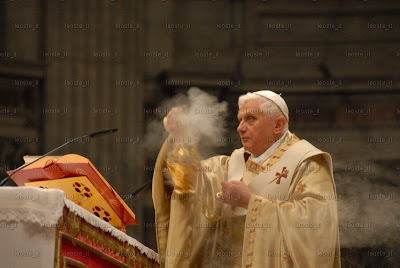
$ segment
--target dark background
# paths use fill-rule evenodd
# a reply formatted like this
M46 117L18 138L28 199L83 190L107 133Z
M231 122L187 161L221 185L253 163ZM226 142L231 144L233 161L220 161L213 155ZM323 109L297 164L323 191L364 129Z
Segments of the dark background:
M199 0L173 1L150 0L144 1L101 0L75 1L14 0L0 2L0 174L5 177L5 171L23 164L22 155L42 154L72 137L107 128L118 127L120 132L110 136L73 144L59 154L76 153L89 158L121 196L126 195L150 178L156 154L147 152L144 140L147 122L155 118L161 118L168 112L155 109L161 102L179 92L184 92L191 86L197 86L229 103L229 138L218 151L226 155L239 146L236 131L237 97L249 91L268 89L282 93L290 109L290 131L332 154L338 195L343 267L395 267L399 261L398 239L400 230L399 202L400 142L400 76L400 9L400 3L396 1L325 1L315 0L283 1L203 1ZM149 189L135 200L127 200L140 225L128 227L128 233L147 246L156 249L153 206Z

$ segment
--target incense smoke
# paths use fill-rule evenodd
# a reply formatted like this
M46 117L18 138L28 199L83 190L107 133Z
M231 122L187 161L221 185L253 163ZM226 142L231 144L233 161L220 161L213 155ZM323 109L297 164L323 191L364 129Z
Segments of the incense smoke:
M338 159L335 164L335 180L337 188L338 215L339 219L340 245L342 249L358 248L365 251L365 260L373 260L377 256L386 257L385 260L390 263L398 263L400 260L399 250L400 242L400 213L398 172L381 165L372 160L368 161L359 161L352 163Z
M179 118L186 129L188 139L186 141L193 145L197 146L201 154L209 155L218 147L223 145L219 140L226 132L226 119L228 107L226 102L218 102L217 97L207 93L195 87L190 87L186 94L179 94L161 103L155 110L159 116L156 120L150 121L147 126L145 138L145 145L148 152L153 153L158 152L168 135L163 124L163 119L173 107L181 107L183 112Z

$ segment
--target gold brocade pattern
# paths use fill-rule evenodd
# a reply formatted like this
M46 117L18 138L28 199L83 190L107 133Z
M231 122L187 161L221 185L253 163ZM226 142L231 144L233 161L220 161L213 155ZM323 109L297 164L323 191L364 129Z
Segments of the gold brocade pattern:
M299 183L299 184L296 189L302 193L304 192L306 187L307 187L307 185L303 183Z
M254 162L250 159L246 162L246 168L251 171L258 174L262 172L266 172L270 170L270 169L274 164L278 162L281 157L288 149L288 148L294 144L299 141L299 138L293 134L293 139L287 144L273 154L265 160L263 162L268 161L266 160L270 159L266 165L258 164Z
M253 208L251 212L251 218L250 222L252 227L251 228L249 232L249 240L247 246L247 253L248 251L246 258L246 268L248 268L252 267L253 257L254 244L255 236L255 225L257 217L257 213L260 203L261 205L262 199L258 197L254 200L254 204Z
M122 242L100 229L91 225L71 211L66 208L65 207L63 215L60 221L60 234L67 231L72 237L76 237L79 234L83 236L88 240L91 241L97 245L101 246L101 248L113 253L120 257L124 257L124 263L131 267L160 267L160 264L139 252L139 250L126 242ZM103 258L112 259L112 257L104 254ZM61 258L58 252L57 258ZM88 250L90 250L88 246Z

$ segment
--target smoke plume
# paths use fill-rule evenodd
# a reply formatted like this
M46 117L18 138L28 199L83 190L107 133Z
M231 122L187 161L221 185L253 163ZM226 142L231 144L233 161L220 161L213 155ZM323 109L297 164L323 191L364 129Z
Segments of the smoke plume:
M191 87L186 94L178 94L170 99L163 101L156 109L158 118L148 123L146 133L144 140L147 151L153 154L157 152L160 148L168 135L163 124L163 119L173 107L180 107L183 111L179 119L185 127L187 137L186 141L198 147L202 155L208 155L212 154L215 148L223 145L219 140L226 134L226 117L228 108L226 102L219 102L217 97L207 93L195 87Z

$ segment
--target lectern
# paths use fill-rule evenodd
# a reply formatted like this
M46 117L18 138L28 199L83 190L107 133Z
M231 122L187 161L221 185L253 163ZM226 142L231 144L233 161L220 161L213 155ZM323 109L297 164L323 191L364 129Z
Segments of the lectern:
M0 237L8 243L0 243L0 258L4 267L32 267L36 268L56 267L83 268L94 267L98 268L137 267L160 267L157 253L141 244L136 240L126 234L125 226L136 224L135 215L89 160L79 155L70 154L59 157L46 157L22 169L11 177L18 185L28 187L0 187Z
M46 157L16 173L12 178L18 186L29 186L47 189L59 189L65 191L65 197L100 218L109 223L116 228L125 231L125 225L136 225L135 215L95 167L87 158L74 154L69 154L58 158L53 156ZM7 172L11 174L12 170Z

